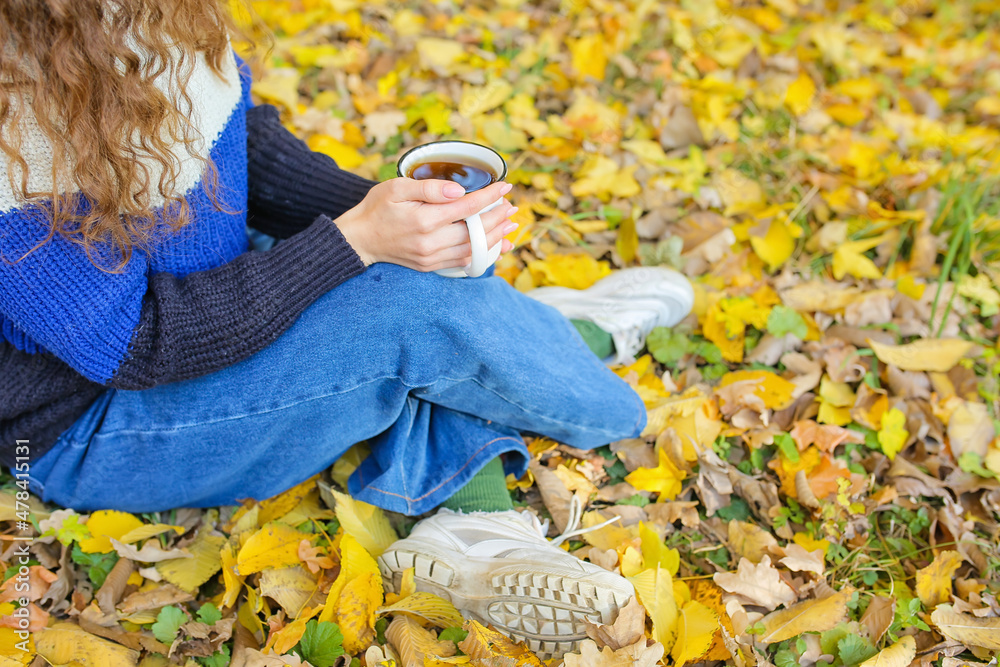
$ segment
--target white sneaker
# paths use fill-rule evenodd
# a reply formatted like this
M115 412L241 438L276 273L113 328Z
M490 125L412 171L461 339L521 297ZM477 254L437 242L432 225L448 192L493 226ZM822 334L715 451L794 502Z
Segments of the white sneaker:
M576 649L580 641L586 639L585 618L600 623L612 623L621 607L634 595L634 587L623 577L572 556L544 538L544 529L532 514L513 511L462 514L441 508L438 513L419 522L408 537L394 543L377 559L387 591L398 592L405 569L414 567L417 590L430 592L450 601L468 618L492 625L500 631L526 643L540 658L549 659Z
M591 321L611 335L615 345L615 356L606 361L613 363L631 363L644 344L646 337L653 328L674 326L686 317L693 307L694 295L690 282L678 272L660 267L638 267L619 271L599 281L585 291L559 287L540 287L525 294L530 297L555 308L567 318Z

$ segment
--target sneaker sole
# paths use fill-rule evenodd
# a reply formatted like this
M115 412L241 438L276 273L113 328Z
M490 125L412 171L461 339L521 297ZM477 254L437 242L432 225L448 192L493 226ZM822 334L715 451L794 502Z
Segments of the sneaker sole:
M608 582L599 574L583 572L578 576L567 574L565 568L554 568L550 571L535 564L528 566L514 563L498 566L496 559L482 560L466 557L463 562L471 565L459 573L444 561L426 553L401 549L384 552L377 561L388 591L399 591L404 570L413 566L418 590L434 593L453 604L467 617L492 626L524 643L540 657L547 660L577 649L580 641L587 638L585 621L612 623L621 607L635 594L611 583L622 580L608 571ZM483 597L462 595L463 580L482 591L484 582L490 582Z

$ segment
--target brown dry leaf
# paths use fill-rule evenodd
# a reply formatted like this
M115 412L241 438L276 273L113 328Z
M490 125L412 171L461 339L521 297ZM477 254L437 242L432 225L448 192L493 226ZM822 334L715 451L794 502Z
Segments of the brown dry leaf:
M632 597L627 604L620 609L616 618L612 624L601 624L586 620L586 631L588 636L596 642L599 647L608 647L613 651L632 645L644 638L646 612L636 597Z
M931 609L940 604L950 600L952 591L953 575L963 561L962 555L956 551L946 550L937 554L931 564L916 573L916 579L915 592L926 608Z
M774 536L769 532L752 523L735 520L729 521L727 547L737 556L746 558L753 563L759 563L765 555L769 554L772 548L778 548L778 543Z
M941 633L950 639L971 646L979 647L991 651L1000 651L1000 618L981 618L956 612L951 605L941 604L931 613L931 620Z
M769 556L764 556L759 564L755 565L746 558L741 558L736 573L716 573L713 577L714 582L722 589L736 596L743 604L763 607L771 611L779 606L791 604L796 598L794 591L781 579L778 572L771 563Z
M579 653L567 653L563 658L565 667L655 667L660 661L664 654L664 647L659 642L655 642L648 646L644 640L614 651L608 646L599 649L598 644L590 640L585 640L581 643Z
M874 645L878 642L891 625L895 616L896 602L895 598L878 595L874 596L859 622L867 631L868 638Z
M136 548L133 544L125 544L113 538L109 538L115 551L121 558L144 563L152 563L181 558L192 558L193 554L185 549L175 548L167 550L162 549L156 541L147 540L141 549Z
M118 607L119 611L125 615L161 608L170 605L193 600L192 594L168 583L151 589L134 593L126 597Z
M871 658L861 663L860 667L907 667L915 657L916 653L916 643L913 636L908 635L902 637L898 642L884 649Z
M825 570L824 550L820 549L809 551L797 543L789 543L784 549L785 556L778 562L790 570L800 572L811 572L822 577Z
M487 661L495 657L509 658L513 660L512 667L544 667L540 659L524 645L513 641L490 626L485 626L474 620L469 620L462 627L469 633L465 639L458 643L458 647L473 660L480 661Z
M102 612L106 614L112 614L115 610L115 606L121 599L129 578L133 571L135 565L128 559L119 559L108 574L102 586L94 596Z
M566 487L564 483L553 471L533 460L529 465L529 469L534 477L543 501L551 516L556 527L559 531L564 531L569 520L570 508L573 495Z
M846 588L841 591L824 598L803 601L782 610L773 612L762 619L764 634L759 638L762 643L773 643L783 641L807 632L823 632L836 626L845 618L847 611L847 603L854 589Z

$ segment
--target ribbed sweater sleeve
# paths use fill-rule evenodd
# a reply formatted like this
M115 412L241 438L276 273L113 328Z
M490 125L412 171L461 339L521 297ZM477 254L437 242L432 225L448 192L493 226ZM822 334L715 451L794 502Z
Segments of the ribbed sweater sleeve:
M248 225L277 238L284 239L306 227L320 214L334 219L359 203L376 183L340 169L331 157L315 152L281 125L277 109L270 105L260 105L246 110L248 162Z
M111 387L133 390L204 375L241 361L267 346L281 335L313 301L343 281L364 271L363 263L329 218L321 215L310 226L267 252L248 252L217 268L190 274L181 280L165 272L151 276L138 323L126 358L110 382Z

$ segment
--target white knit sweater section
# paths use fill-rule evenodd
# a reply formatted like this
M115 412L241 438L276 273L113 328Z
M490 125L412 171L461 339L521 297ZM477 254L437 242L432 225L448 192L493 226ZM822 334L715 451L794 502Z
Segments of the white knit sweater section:
M181 166L175 188L178 194L186 193L199 183L206 164L197 157L206 158L225 127L242 94L239 74L233 53L227 50L221 67L224 78L220 78L212 70L203 54L199 52L186 87L191 103L190 121L194 130L193 156L183 148L176 153ZM21 134L21 152L29 166L28 192L52 192L53 147L34 118L29 116L23 119ZM13 190L9 175L11 166L4 155L0 155L0 215L23 205L18 191ZM163 206L164 200L157 186L163 170L159 163L148 158L143 160L150 173L150 204L154 207ZM165 72L153 82L173 101L179 97L173 91L176 78ZM61 194L79 191L75 185L60 187ZM21 174L15 168L15 177L19 185Z

